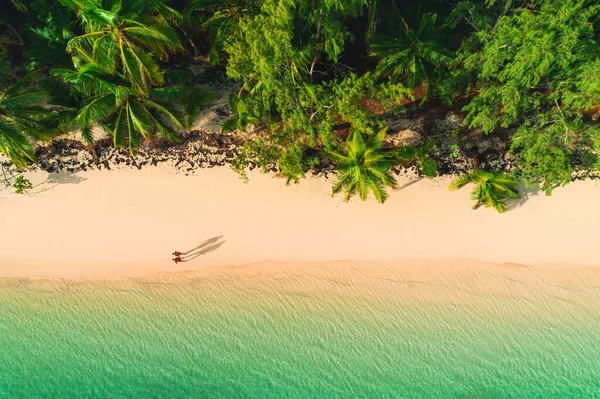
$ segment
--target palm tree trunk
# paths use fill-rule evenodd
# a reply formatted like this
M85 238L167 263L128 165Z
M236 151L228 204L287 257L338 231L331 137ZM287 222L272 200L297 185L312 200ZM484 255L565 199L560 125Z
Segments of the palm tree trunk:
M480 159L479 161L479 156L477 152L475 152L473 156L473 169L475 170L479 169Z

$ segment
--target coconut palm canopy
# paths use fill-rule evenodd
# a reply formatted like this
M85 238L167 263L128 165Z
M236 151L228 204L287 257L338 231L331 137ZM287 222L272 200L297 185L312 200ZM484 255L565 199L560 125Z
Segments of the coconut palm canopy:
M143 1L127 0L61 0L62 3L76 11L83 25L85 33L68 40L67 49L74 57L74 65L78 67L90 64L112 75L118 71L129 80L134 89L142 89L152 84L162 84L164 80L154 56L164 60L170 52L182 50L179 39L170 22L181 19L181 14L169 7L162 0L147 0Z
M115 146L128 146L132 154L142 138L150 140L156 132L169 141L177 140L177 133L185 128L184 111L192 112L212 99L211 93L203 95L196 87L171 87L147 88L142 91L136 90L125 76L112 76L91 65L86 65L77 71L65 69L57 69L52 72L68 83L74 84L88 96L74 120L81 128L84 139L88 142L92 142L91 129L95 124L112 133ZM177 103L181 106L172 106Z
M518 189L519 181L513 176L501 173L497 174L480 170L476 170L471 172L464 174L452 181L448 188L452 191L457 190L471 183L476 184L471 195L473 200L477 201L473 208L475 209L482 205L486 207L493 207L500 213L505 212L508 201L520 198Z
M337 163L336 167L338 178L332 189L333 194L344 192L346 203L353 196L357 194L362 201L366 200L370 191L379 203L383 203L387 198L385 187L394 188L397 180L390 174L390 169L394 162L390 155L381 151L381 147L385 136L385 130L382 130L365 140L360 132L354 132L348 138L344 152L327 152L330 157Z
M40 76L39 71L34 71L27 75L0 94L0 151L9 157L14 164L19 167L24 167L30 162L34 160L33 149L31 139L38 140L52 138L57 132L52 127L51 111L41 105L46 94L43 89L37 87L32 83Z
M405 79L409 86L413 88L423 82L428 89L433 86L440 68L449 64L452 59L452 52L441 42L451 31L448 26L438 24L437 13L423 14L417 26L412 26L406 22L402 15L398 13L399 24L402 28L397 29L397 35L391 36L377 33L370 47L372 55L381 57L377 69L379 74Z

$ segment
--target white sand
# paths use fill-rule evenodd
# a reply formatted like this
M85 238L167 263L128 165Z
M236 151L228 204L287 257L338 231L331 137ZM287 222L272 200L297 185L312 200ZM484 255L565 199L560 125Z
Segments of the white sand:
M468 187L458 192L449 192L446 188L450 179L421 180L391 193L389 200L383 205L355 200L348 204L330 196L330 182L321 178L307 178L297 185L285 186L284 181L256 172L249 173L251 181L246 185L229 168L199 169L194 177L177 174L169 167L150 167L142 170L92 171L69 175L39 172L25 173L35 186L29 196L12 194L9 189L0 188L0 277L29 276L105 276L189 270L211 266L234 265L270 260L324 261L345 259L379 261L468 258L486 262L531 264L558 263L600 267L599 237L600 189L594 181L578 182L556 190L553 196L534 195L524 204L501 215L490 209L471 210ZM192 249L205 240L221 236L205 247L206 252L189 262L176 265L171 261L171 251Z

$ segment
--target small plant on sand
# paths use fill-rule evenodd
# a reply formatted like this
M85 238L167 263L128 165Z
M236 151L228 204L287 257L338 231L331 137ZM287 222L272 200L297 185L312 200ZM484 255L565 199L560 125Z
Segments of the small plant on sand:
M343 191L345 195L346 203L353 195L358 194L361 200L366 200L370 190L375 198L379 203L383 203L387 197L385 187L394 188L397 180L390 174L390 169L394 162L391 156L381 151L381 147L385 134L385 129L371 136L365 141L362 134L356 131L348 137L344 153L326 152L336 163L336 169L338 173L338 177L332 188L332 196Z
M14 188L16 193L18 194L22 194L28 190L32 189L32 183L27 179L20 175L15 180L13 187Z
M477 170L464 174L453 180L449 186L450 191L457 190L470 183L474 183L475 185L471 196L473 200L477 201L473 208L476 209L483 204L486 207L493 207L500 213L504 212L508 201L520 198L518 190L519 181L512 175L506 175L502 173L494 173Z

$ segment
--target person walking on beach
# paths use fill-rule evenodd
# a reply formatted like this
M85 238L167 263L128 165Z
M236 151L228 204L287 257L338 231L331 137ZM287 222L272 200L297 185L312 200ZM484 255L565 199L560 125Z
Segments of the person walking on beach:
M203 241L196 247L187 251L188 252L181 252L176 250L171 254L176 257L172 259L176 264L180 262L186 262L196 258L197 257L204 254L216 249L222 245L224 241L219 243L217 242L224 236L220 235Z

